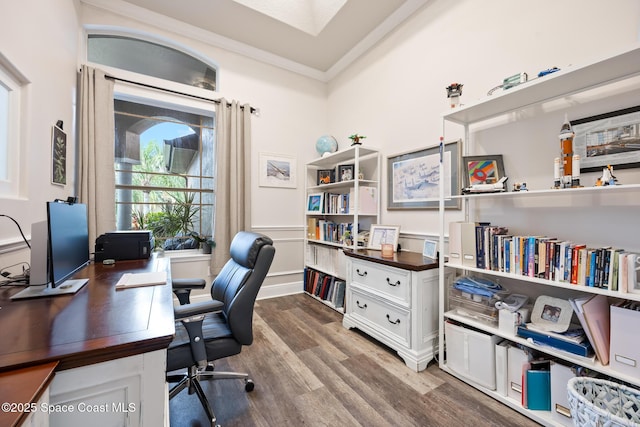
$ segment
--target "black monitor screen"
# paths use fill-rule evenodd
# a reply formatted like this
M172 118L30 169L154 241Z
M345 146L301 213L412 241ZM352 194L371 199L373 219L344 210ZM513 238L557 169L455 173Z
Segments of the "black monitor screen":
M47 202L48 233L48 253L50 281L52 287L58 286L89 262L89 247L87 213L86 204L71 204L60 202Z

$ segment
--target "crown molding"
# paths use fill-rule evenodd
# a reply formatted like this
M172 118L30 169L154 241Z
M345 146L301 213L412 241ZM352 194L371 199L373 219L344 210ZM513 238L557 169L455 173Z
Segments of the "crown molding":
M125 17L189 38L289 71L323 82L328 82L342 72L357 59L377 44L408 18L431 0L408 0L341 58L327 71L316 69L237 41L169 17L120 0L80 0L80 2Z
M121 0L79 0L84 4L108 11L158 28L167 31L186 37L245 56L252 59L321 81L326 82L324 72L287 59L271 53L197 27L152 11L133 5Z

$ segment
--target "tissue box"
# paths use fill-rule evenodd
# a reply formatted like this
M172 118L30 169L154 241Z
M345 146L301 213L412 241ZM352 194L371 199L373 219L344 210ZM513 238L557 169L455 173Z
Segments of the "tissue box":
M499 330L505 333L516 335L517 333L517 327L522 324L529 322L530 316L530 307L523 307L516 311L517 312L512 312L506 309L502 309L498 310L498 316Z

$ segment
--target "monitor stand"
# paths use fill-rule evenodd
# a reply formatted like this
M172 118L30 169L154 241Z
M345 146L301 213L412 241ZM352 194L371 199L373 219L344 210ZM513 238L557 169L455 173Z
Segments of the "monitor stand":
M50 297L69 294L74 294L80 290L90 279L73 279L67 280L57 287L54 288L49 285L35 286L30 286L10 297L11 300L45 297Z

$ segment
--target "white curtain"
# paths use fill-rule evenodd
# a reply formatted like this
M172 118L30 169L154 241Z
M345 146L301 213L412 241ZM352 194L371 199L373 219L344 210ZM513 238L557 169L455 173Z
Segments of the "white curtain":
M114 165L114 117L113 80L105 78L104 72L84 65L81 70L79 117L79 156L78 161L79 195L80 202L86 204L88 211L89 240L92 244L100 234L116 229L115 218L115 199L114 190L115 186Z
M216 182L214 238L216 242L216 246L213 252L212 269L214 274L218 274L221 269L229 258L229 245L237 232L250 229L251 225L250 194L251 184L250 156L251 150L251 107L247 104L240 106L236 101L230 102L222 98L216 107Z

